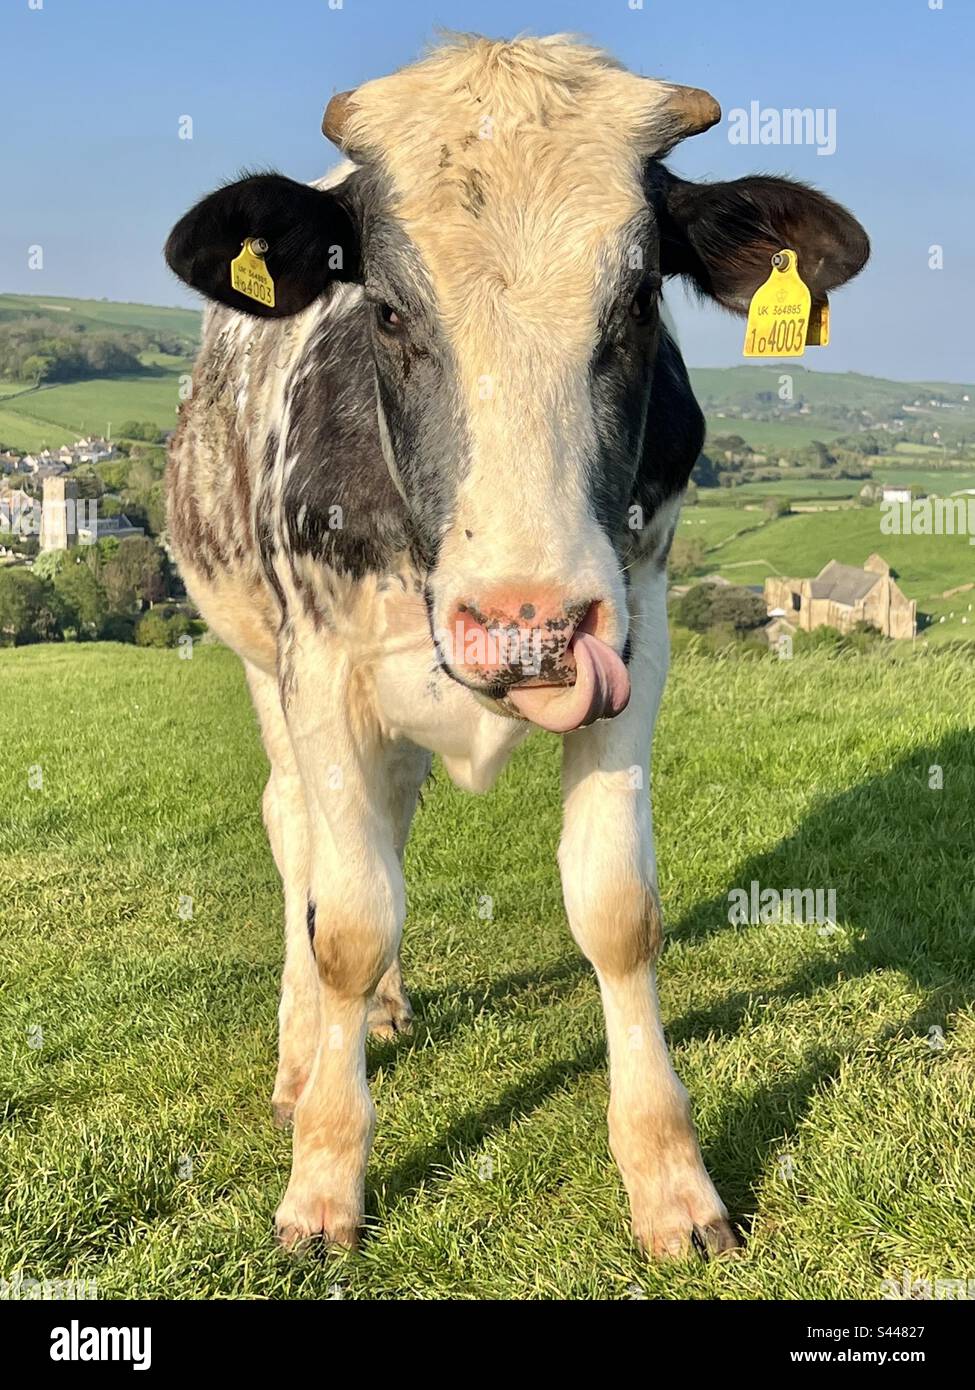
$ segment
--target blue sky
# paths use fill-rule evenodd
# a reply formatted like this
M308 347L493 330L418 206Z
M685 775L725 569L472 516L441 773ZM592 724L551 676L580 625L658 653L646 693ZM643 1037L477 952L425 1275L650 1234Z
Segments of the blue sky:
M975 2L966 0L863 0L666 0L526 0L191 0L1 0L0 52L6 77L0 140L5 197L0 226L0 290L173 303L193 302L169 274L159 252L169 228L190 203L244 167L273 166L298 179L315 178L338 157L319 132L322 109L330 94L411 61L440 25L505 37L521 32L577 31L609 49L636 71L709 88L725 109L723 124L679 147L669 162L683 177L727 178L764 170L813 182L855 210L871 234L875 255L862 278L834 299L832 347L807 354L808 366L900 377L971 381L975 373L973 322L975 271L975 120ZM764 108L810 107L836 110L836 153L818 156L815 146L732 144L727 113L756 101ZM670 291L686 355L694 366L740 363L743 324L718 310L692 304ZM28 247L43 247L44 269L28 270ZM929 269L930 246L943 246L944 269ZM193 140L178 139L180 116L192 116Z

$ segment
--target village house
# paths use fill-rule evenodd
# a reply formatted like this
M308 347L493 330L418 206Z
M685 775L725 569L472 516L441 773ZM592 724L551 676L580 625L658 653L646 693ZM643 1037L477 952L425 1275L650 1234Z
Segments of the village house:
M916 602L907 598L893 579L889 565L874 552L861 568L830 561L815 578L769 578L765 580L764 597L771 619L784 618L797 629L809 631L822 626L829 626L841 632L849 632L860 622L868 623L886 636L893 638L913 638L916 633Z

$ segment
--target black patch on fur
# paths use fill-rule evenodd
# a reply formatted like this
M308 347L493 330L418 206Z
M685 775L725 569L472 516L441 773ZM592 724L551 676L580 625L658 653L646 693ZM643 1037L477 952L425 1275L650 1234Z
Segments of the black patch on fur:
M365 304L359 304L348 312L328 316L297 364L290 392L291 406L286 456L293 459L282 494L284 527L289 554L306 554L358 579L369 572L382 572L410 544L406 507L390 476L381 447Z
M706 427L703 414L695 398L680 351L666 330L661 330L641 454L632 500L642 508L645 530L662 504L683 491L703 447Z
M309 940L312 946L314 945L316 926L316 904L310 897L308 900L306 917Z

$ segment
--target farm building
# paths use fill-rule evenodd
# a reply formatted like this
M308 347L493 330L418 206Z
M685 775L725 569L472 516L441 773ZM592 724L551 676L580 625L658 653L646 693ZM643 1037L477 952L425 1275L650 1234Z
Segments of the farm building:
M771 617L786 617L800 629L809 631L825 625L846 633L859 622L867 622L890 638L913 638L916 633L916 602L907 598L892 577L889 565L874 552L861 568L830 561L815 578L769 578L765 580L764 597Z

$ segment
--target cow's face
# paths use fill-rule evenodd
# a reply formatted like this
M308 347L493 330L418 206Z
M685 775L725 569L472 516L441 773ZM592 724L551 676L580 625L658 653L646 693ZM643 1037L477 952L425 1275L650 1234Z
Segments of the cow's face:
M683 272L720 303L740 312L769 272L772 253L791 245L812 292L822 294L858 271L868 255L866 237L852 217L820 194L778 179L695 186L672 177L658 160L677 140L715 123L720 111L708 94L633 76L592 50L560 41L474 42L449 44L418 65L332 100L325 129L358 165L338 187L315 190L272 175L249 179L214 194L180 222L166 249L171 265L189 283L236 309L263 312L230 288L228 264L248 235L264 237L280 315L304 310L336 278L361 283L367 305L381 430L388 465L408 507L417 550L427 566L430 621L444 663L457 678L551 728L566 729L622 710L630 689L623 661L627 624L623 558L661 330L659 292L663 276Z

